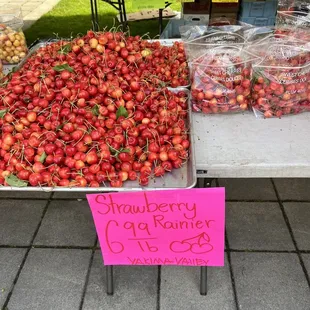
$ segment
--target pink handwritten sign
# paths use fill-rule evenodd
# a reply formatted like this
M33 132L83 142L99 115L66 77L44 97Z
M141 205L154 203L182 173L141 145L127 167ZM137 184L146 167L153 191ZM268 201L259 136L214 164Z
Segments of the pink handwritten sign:
M150 191L123 193L89 194L87 197L93 216L100 243L105 265L179 265L202 266L224 266L224 237L225 215L225 188L210 188L208 189L174 190L164 191Z

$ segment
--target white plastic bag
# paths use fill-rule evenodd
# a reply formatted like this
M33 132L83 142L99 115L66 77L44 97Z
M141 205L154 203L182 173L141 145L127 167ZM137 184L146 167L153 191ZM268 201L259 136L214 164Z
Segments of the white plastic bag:
M282 34L297 38L304 41L310 41L310 13L301 11L278 11L276 23L276 29L275 34Z
M296 114L310 110L310 50L294 45L286 45L277 43L268 47L265 58L253 65L252 103L253 110L256 116L268 118L273 117L280 117L287 114Z
M241 47L227 45L214 48L209 50L192 64L191 80L191 102L193 111L209 114L239 112L247 110L250 104L252 69L252 64L256 57L246 51Z
M0 18L0 59L3 63L12 64L17 64L26 56L27 52L27 46L24 34L22 30L23 22L21 15L21 10L18 8L9 8L1 7L0 10L1 13Z

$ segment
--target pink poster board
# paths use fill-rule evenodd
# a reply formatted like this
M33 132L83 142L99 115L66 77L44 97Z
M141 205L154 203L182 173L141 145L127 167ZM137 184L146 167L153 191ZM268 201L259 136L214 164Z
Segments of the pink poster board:
M225 216L225 188L209 188L206 189L172 190L166 191L147 191L120 193L88 194L87 198L91 209L100 243L105 265L176 265L199 266L224 266L224 238Z

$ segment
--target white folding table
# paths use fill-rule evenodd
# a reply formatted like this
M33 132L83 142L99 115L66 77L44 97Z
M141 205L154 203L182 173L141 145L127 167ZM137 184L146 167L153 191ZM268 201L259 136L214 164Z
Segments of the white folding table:
M196 163L196 167L198 171L198 177L211 178L228 178L236 177L240 178L281 177L310 177L310 113L304 113L299 115L287 116L280 119L258 119L250 112L242 114L208 115L193 113L193 124L192 128L194 136Z

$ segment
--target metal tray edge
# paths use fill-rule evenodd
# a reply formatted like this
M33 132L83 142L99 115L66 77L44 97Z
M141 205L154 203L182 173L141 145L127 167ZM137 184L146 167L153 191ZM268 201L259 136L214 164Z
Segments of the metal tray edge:
M0 186L0 191L21 191L25 192L28 191L37 192L41 191L46 192L69 192L67 191L76 192L98 192L107 191L124 192L128 191L157 190L165 190L188 189L193 188L196 184L197 180L196 167L194 141L192 121L192 112L189 99L190 92L186 86L174 88L168 87L169 91L176 92L183 91L187 93L188 97L187 101L188 105L188 125L190 129L190 154L192 165L192 171L193 183L188 185L189 186L180 188L172 187L163 187L159 188L149 187L125 188L127 187L117 188L107 187L103 186L98 188L86 187L29 187L22 187ZM40 48L52 43L54 42L43 42L37 44L30 49L26 57L17 65L15 67L17 70L21 68L32 55ZM149 40L152 41L159 41L165 44L167 41L174 42L181 40L174 40Z

